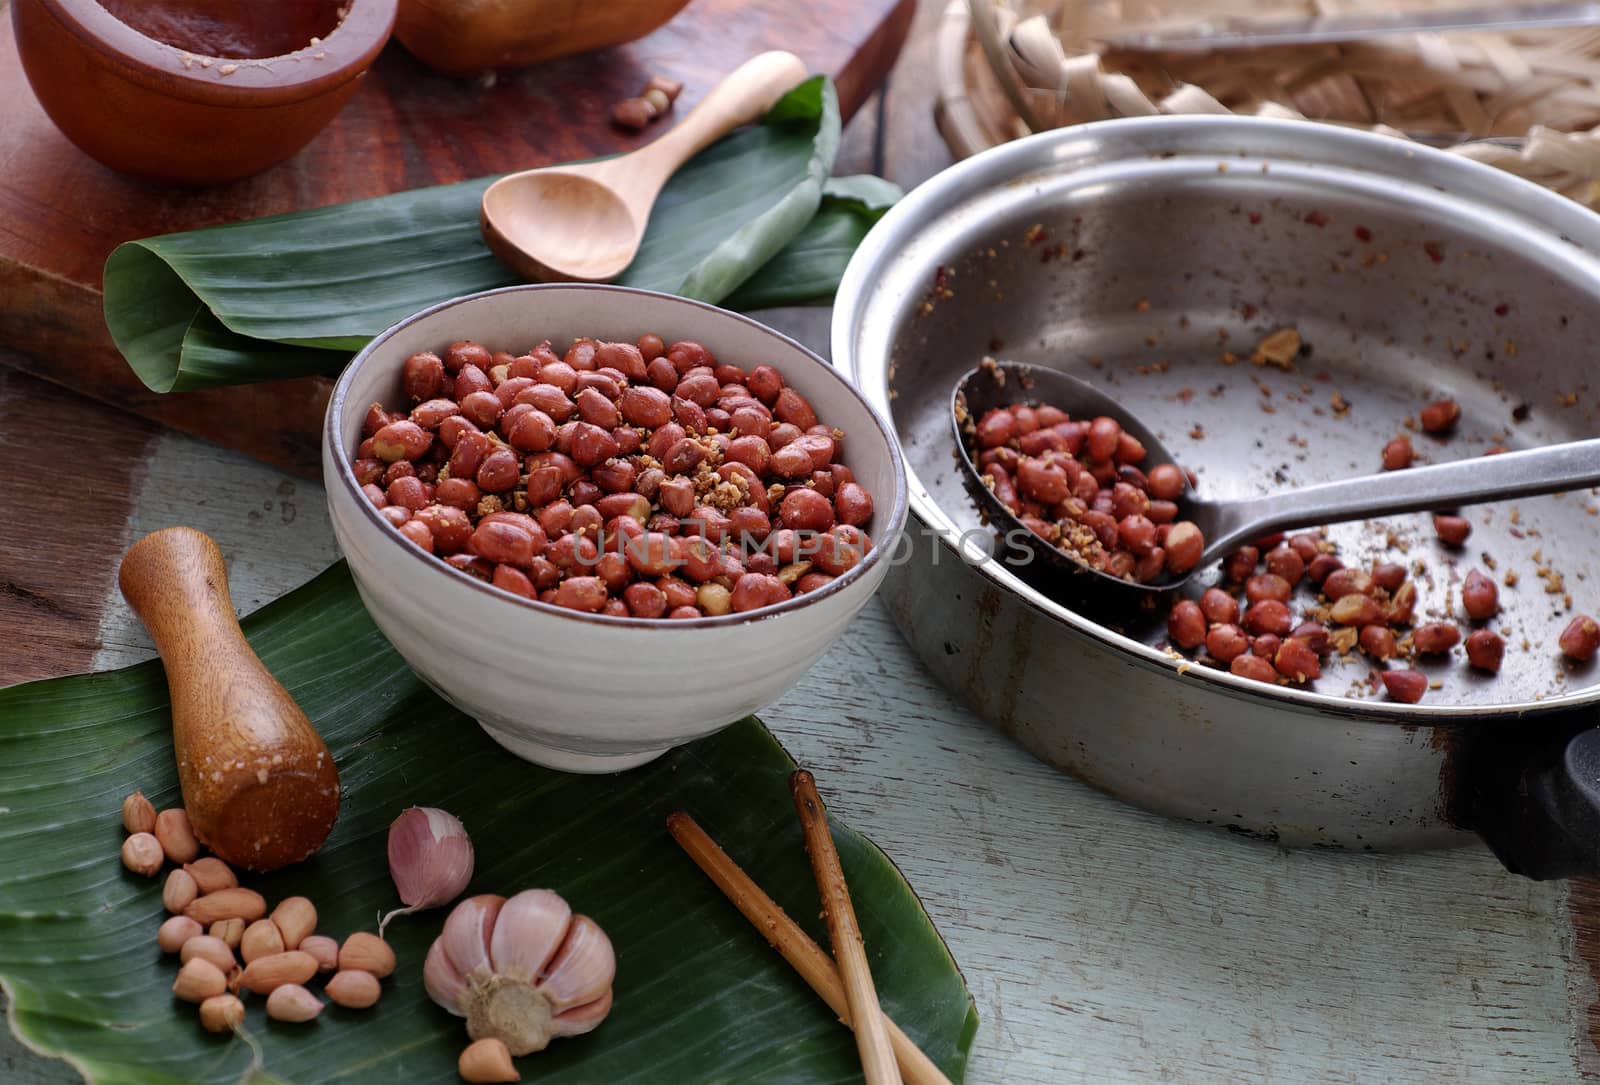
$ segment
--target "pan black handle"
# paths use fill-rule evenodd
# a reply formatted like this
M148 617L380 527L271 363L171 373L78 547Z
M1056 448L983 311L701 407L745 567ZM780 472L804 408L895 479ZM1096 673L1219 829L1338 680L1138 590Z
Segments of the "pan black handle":
M1478 752L1472 798L1472 825L1509 870L1537 880L1600 874L1600 728L1588 712L1565 728L1539 726L1540 738L1531 744L1518 724L1508 721L1497 725L1505 734L1487 739Z

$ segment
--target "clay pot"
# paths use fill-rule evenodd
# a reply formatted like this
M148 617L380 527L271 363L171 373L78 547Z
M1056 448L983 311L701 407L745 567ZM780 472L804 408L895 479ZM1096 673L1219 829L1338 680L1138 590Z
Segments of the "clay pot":
M349 98L392 31L398 0L289 0L244 4L234 0L12 0L11 11L19 50L27 78L49 117L78 147L111 168L144 178L192 184L231 180L254 174L292 155L322 129Z
M586 3L569 0L401 0L395 34L404 46L435 71L465 77L491 70L520 68L545 60L613 46L641 38L667 23L689 0L596 0Z

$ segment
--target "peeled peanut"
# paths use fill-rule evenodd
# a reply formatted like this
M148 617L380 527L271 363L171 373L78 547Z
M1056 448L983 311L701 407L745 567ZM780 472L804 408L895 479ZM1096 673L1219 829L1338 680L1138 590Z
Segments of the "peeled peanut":
M201 894L208 894L224 889L237 887L238 881L230 867L223 860L213 857L205 857L185 864L184 868L193 878Z
M237 918L229 918L211 924L208 933L220 939L232 949L236 949L240 947L246 926L245 920Z
M206 925L230 918L238 918L250 922L261 918L266 912L266 902L260 894L248 889L234 887L207 894L198 898L185 909L185 914Z
M284 899L272 912L270 917L282 936L283 948L292 950L298 948L304 939L315 931L318 918L316 908L310 900L301 895Z
M301 951L288 951L258 958L247 965L234 981L235 989L246 989L258 994L268 994L280 987L289 984L302 984L310 980L317 972L317 963L314 957Z
M290 983L274 988L267 998L266 1009L269 1017L283 1022L300 1023L310 1021L319 1015L324 1007L323 1003L302 986Z
M198 897L198 890L192 877L184 869L174 869L168 874L163 890L163 904L167 911L174 914L180 914Z
M231 949L220 939L207 935L198 935L186 941L180 952L180 962L185 963L197 958L204 959L213 964L226 975L232 973L237 967L237 962Z
M202 957L196 957L183 964L174 982L172 990L175 996L185 1001L200 1003L209 998L225 993L227 989L227 977L216 965Z
M329 979L325 988L327 996L336 1003L347 1008L364 1009L374 1005L381 995L381 985L378 979L370 973L356 970L346 970L339 972Z
M178 953L188 941L203 934L205 929L197 922L187 916L175 915L168 918L162 925L158 933L158 945L165 954Z
M169 860L179 864L189 863L198 857L200 847L191 827L186 812L181 808L173 808L159 812L153 831Z
M269 919L261 919L249 924L244 930L240 945L240 953L247 965L258 959L285 952L285 943L276 925Z
M339 952L338 963L340 969L365 971L380 979L387 977L394 971L396 964L395 956L388 944L376 935L366 932L358 932L348 937Z
M230 994L223 994L208 998L200 1004L199 1014L202 1025L208 1031L215 1033L228 1032L242 1025L245 1017L245 1007L241 1000Z
M160 872L165 860L165 854L157 838L153 834L140 832L133 834L124 840L121 850L121 857L123 864L128 870L146 877L153 877Z
M129 834L153 832L156 822L156 812L152 804L139 790L124 798L121 814L123 826Z
M497 1083L520 1082L520 1075L512 1062L508 1047L501 1039L488 1037L470 1044L458 1057L458 1074L468 1083Z
M309 954L317 960L319 972L334 972L338 967L339 945L335 939L324 935L311 935L302 940L297 948L301 951Z

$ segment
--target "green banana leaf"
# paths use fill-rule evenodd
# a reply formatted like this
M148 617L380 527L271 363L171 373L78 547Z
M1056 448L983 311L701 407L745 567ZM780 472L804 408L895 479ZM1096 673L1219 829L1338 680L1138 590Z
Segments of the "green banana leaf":
M398 319L438 301L517 281L489 252L479 234L476 208L489 178L126 243L110 254L104 272L105 316L114 340L142 382L160 392L339 372L351 352ZM877 212L869 200L832 197L821 221L816 218L838 145L840 121L832 83L816 76L781 98L761 124L742 129L697 155L670 180L659 197L638 256L619 282L719 303L763 268L761 296L765 304L805 303L831 294L841 244L863 232ZM867 180L845 186L873 192L872 200L893 202L888 190Z
M831 301L849 260L869 230L903 194L892 182L870 174L828 179L824 187L821 205L804 231L721 302L726 308L746 310Z
M518 1061L526 1079L557 1085L818 1085L861 1080L852 1036L669 839L664 815L684 807L824 946L817 897L787 787L791 759L754 718L624 775L588 777L554 773L517 761L418 681L368 619L341 564L245 621L251 643L323 732L340 765L346 798L335 833L310 862L248 882L273 900L301 892L317 901L326 934L374 928L377 913L397 905L384 858L387 825L406 805L438 805L460 816L474 839L479 865L469 893L553 887L606 928L618 953L615 1009L598 1030ZM177 802L166 689L159 662L0 689L0 986L10 995L12 1027L29 1046L64 1057L97 1085L249 1082L439 1085L456 1082L455 1058L466 1042L463 1024L432 1004L422 989L421 962L445 910L398 918L388 930L401 964L377 1007L367 1011L328 1009L310 1026L271 1023L253 998L245 1029L258 1047L201 1031L193 1007L172 1000L173 958L161 956L153 939L163 917L159 883L128 874L119 864L121 797L140 787L160 806ZM837 822L834 829L886 1010L956 1082L962 1075L977 1018L961 977L914 894L885 855Z

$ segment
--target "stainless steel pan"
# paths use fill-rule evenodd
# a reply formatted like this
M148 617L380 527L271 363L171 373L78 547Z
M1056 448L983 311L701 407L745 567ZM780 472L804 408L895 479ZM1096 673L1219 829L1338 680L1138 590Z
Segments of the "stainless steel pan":
M1600 219L1554 194L1486 167L1386 137L1303 123L1226 117L1162 117L1107 122L1041 134L970 158L916 189L877 226L853 260L836 303L832 354L897 428L911 473L910 560L892 571L883 591L902 632L957 695L1044 760L1143 807L1296 845L1397 848L1455 845L1479 830L1512 867L1540 877L1600 866L1600 667L1564 665L1555 638L1572 613L1600 611L1600 498L1587 491L1467 510L1475 529L1463 551L1443 549L1422 514L1330 529L1347 563L1384 556L1427 563L1418 615L1457 612L1457 584L1475 564L1516 582L1501 589L1506 665L1496 677L1472 674L1460 656L1421 666L1443 684L1415 707L1392 703L1368 688L1368 667L1355 656L1306 689L1261 686L1168 652L1161 614L1071 610L1050 598L1033 572L984 555L991 537L961 482L946 416L953 381L985 354L1060 367L1102 384L1131 405L1198 474L1202 493L1241 496L1375 471L1381 449L1429 399L1452 395L1464 413L1450 441L1411 434L1421 457L1435 462L1600 435L1600 382L1591 383L1600 322ZM1291 325L1306 345L1289 370L1251 365L1247 356L1267 332Z

